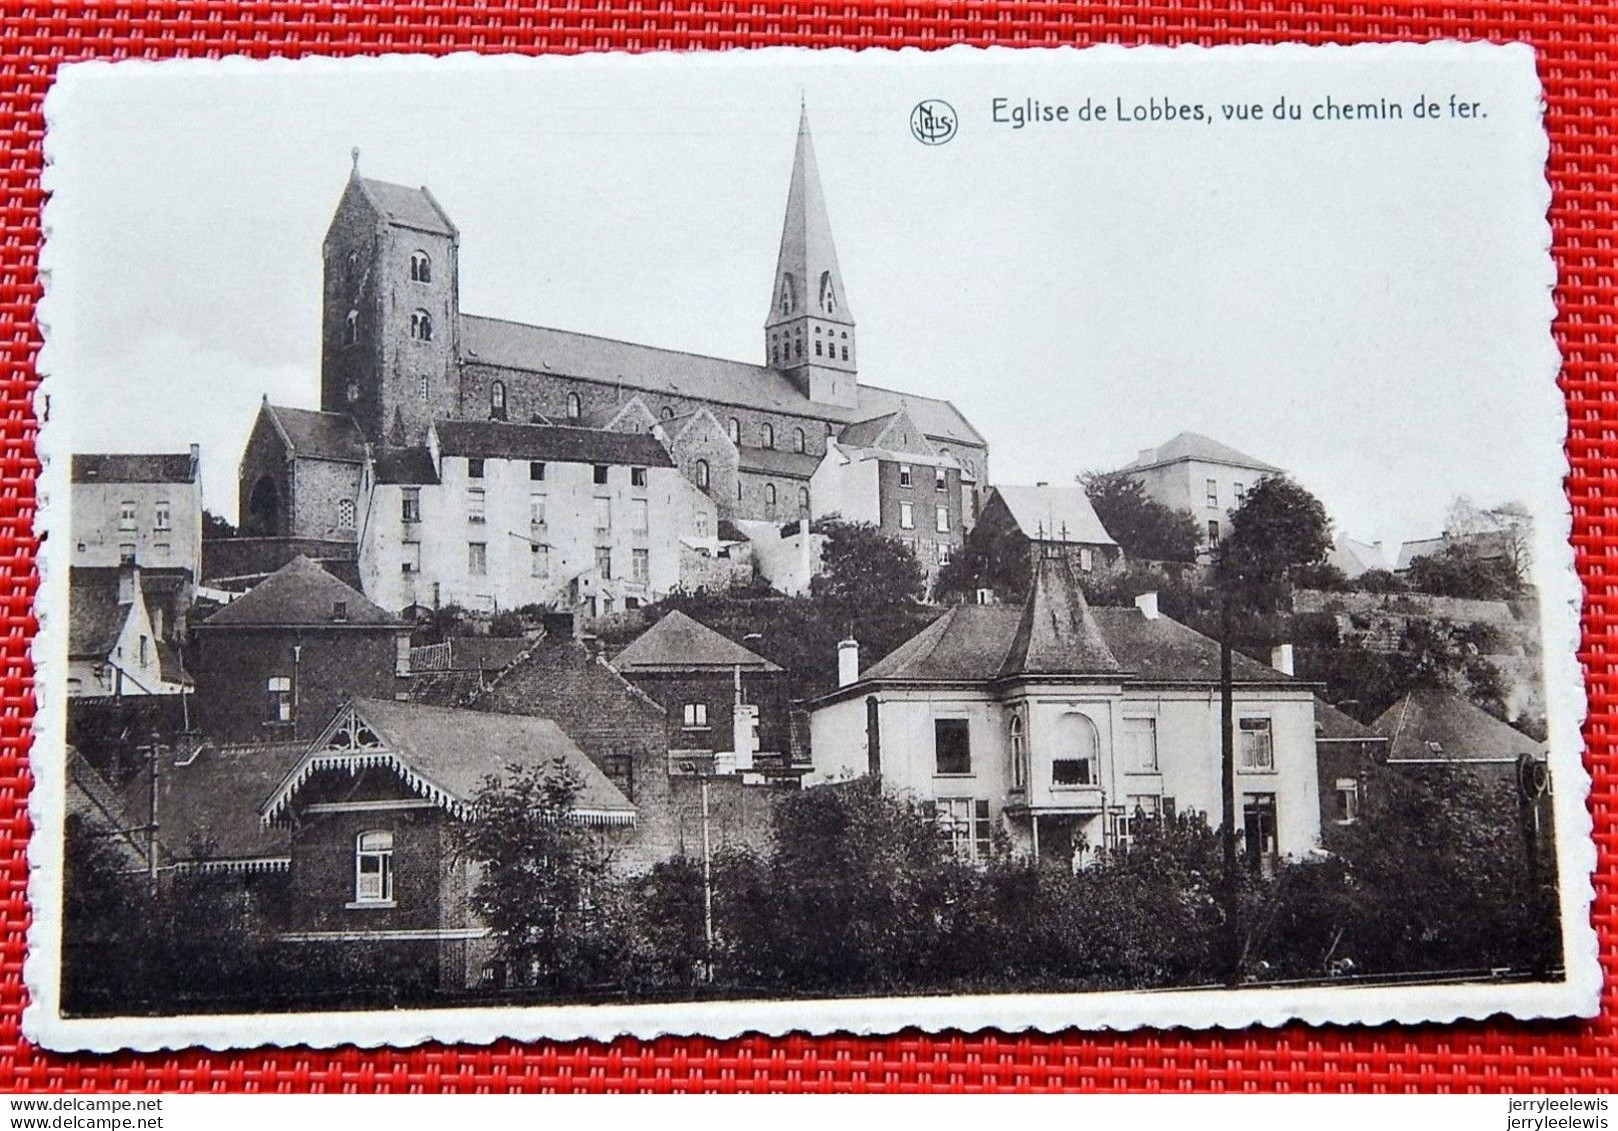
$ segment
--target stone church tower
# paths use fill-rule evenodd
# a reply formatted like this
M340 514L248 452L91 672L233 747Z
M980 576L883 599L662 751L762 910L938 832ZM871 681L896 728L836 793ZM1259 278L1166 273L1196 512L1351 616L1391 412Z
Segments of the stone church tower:
M857 407L857 358L854 320L846 299L814 153L806 109L800 117L795 156L769 314L765 326L766 364L788 377L810 401L850 408Z
M388 449L422 444L430 421L457 416L459 397L456 343L459 322L457 280L458 231L428 190L361 178L356 163L325 238L322 349L322 411L351 414L370 444Z

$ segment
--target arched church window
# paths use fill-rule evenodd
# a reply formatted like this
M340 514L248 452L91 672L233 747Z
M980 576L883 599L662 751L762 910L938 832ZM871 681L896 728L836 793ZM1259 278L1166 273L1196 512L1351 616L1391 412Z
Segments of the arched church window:
M427 311L419 309L410 314L410 337L414 340L426 342L432 340L432 320L430 315Z
M355 525L356 506L354 501L350 499L343 499L338 501L337 510L337 527L342 530L352 530Z
M806 453L806 437L802 428L794 428L793 437L793 441L794 451L798 453Z
M577 393L569 393L566 402L566 413L567 419L576 421L582 416L582 407L580 398Z
M347 314L345 320L345 344L350 345L356 344L358 340L358 312L351 309Z
M773 425L767 422L762 425L762 447L769 449L773 449L775 445L775 437Z
M741 437L741 426L738 418L732 417L728 419L727 431L729 438L733 444L739 444Z
M848 361L849 359L848 347L844 344L841 348L841 360Z
M696 464L696 482L698 487L704 490L708 489L710 485L710 470L708 462L704 460L698 460Z
M795 291L795 281L793 275L789 273L783 273L779 301L779 310L781 314L790 314L796 309L797 303Z
M661 419L666 420L664 421L673 419L675 413L673 408L669 406L664 406L660 412Z
M1020 790L1026 787L1027 775L1027 750L1023 719L1020 713L1014 713L1011 717L1009 725L1012 780L1013 789Z
M767 483L765 487L765 501L767 505L772 507L776 504L777 498L777 493L776 486L772 483Z
M814 342L815 354L817 356L822 356L822 342L818 339Z
M800 336L794 343L794 356L801 358L803 355L803 342Z
M413 282L431 282L431 262L429 256L423 251L417 250L410 256L410 277Z
M506 387L502 381L496 381L491 384L490 391L490 417L494 420L503 420L507 419Z
M830 271L826 271L820 275L820 304L822 311L828 314L834 314L837 310L837 299L835 293L835 288Z

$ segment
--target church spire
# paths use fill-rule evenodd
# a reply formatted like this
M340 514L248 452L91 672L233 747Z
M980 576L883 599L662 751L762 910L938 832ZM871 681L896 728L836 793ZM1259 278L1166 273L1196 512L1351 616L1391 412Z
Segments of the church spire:
M805 105L801 108L795 155L769 313L765 326L769 365L790 377L812 400L855 407L857 396L854 322L843 287Z

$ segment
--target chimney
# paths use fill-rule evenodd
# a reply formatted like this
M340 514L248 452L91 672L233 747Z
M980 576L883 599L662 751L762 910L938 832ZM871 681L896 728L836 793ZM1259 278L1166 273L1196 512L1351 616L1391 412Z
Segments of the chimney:
M1294 645L1290 643L1286 643L1275 646L1272 650L1270 666L1288 676L1295 676L1294 651Z
M1154 620L1159 618L1158 595L1156 591L1150 591L1138 595L1135 599L1135 604L1145 618L1149 620Z
M1035 487L1040 488L1046 488L1050 485L1048 481L1036 481Z
M856 640L849 638L840 642L838 646L838 687L845 687L859 681L859 647Z

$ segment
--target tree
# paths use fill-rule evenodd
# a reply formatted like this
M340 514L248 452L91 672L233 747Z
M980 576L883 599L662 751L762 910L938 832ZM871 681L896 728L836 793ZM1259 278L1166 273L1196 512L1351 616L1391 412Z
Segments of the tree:
M811 580L811 596L816 600L828 602L853 615L919 601L924 593L924 573L913 552L905 544L882 534L873 524L829 518L815 522L814 532L827 536L821 552L822 571Z
M993 589L1003 603L1018 603L1025 599L1031 582L1032 564L1027 542L1013 527L988 533L981 524L963 546L953 554L948 564L941 568L934 582L934 599L941 602L958 602L969 599L981 588Z
M1090 471L1080 476L1079 480L1103 526L1128 557L1146 560L1188 562L1195 560L1200 544L1200 534L1194 517L1188 511L1176 511L1147 496L1139 482L1123 473Z
M1450 543L1438 553L1414 558L1407 573L1410 587L1418 591L1443 596L1484 600L1510 600L1522 594L1522 578L1510 554L1486 556L1479 544L1472 542Z
M226 519L208 509L204 509L202 516L202 539L207 540L233 538L237 536L238 532L237 528Z
M1285 588L1296 569L1321 563L1331 548L1331 526L1323 505L1313 495L1284 476L1266 478L1250 489L1240 507L1232 514L1230 536L1218 547L1217 564L1220 584L1227 592L1244 594L1248 600L1272 604L1277 593Z
M558 759L546 767L509 766L506 778L488 777L475 800L472 817L456 826L456 852L480 870L470 898L473 907L490 928L515 981L556 994L573 994L588 987L621 980L628 940L622 894L608 856L590 831L572 817L581 784L564 760Z

